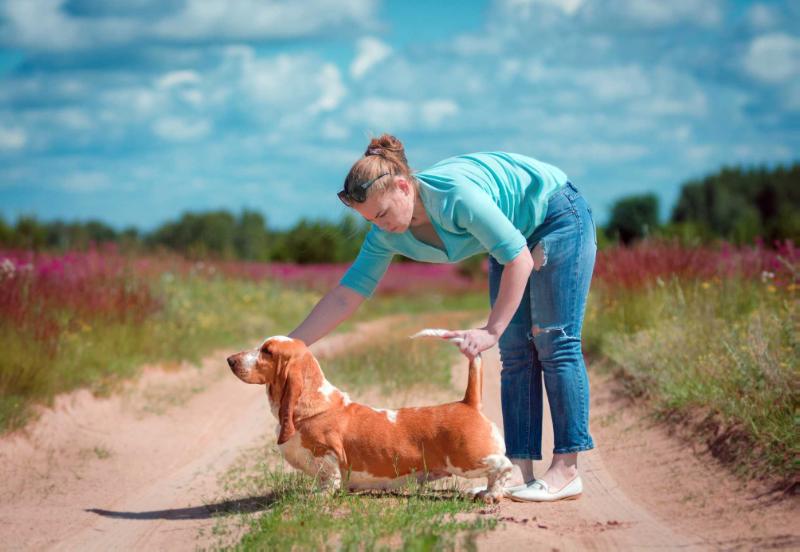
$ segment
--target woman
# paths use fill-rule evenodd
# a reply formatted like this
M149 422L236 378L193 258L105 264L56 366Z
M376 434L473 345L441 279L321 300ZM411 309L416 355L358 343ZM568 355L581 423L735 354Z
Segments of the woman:
M583 492L577 466L577 453L594 447L588 428L589 385L581 350L580 331L596 253L595 230L590 208L560 169L528 157L501 152L472 154L445 159L424 172L414 173L409 169L401 142L392 136L384 135L371 141L364 156L352 166L339 198L373 224L356 259L337 286L320 300L305 320L290 335L311 344L332 331L340 323L351 315L373 292L395 253L426 262L455 262L482 252L490 253L489 280L491 310L486 326L452 333L463 338L459 348L469 358L499 343L502 363L501 396L507 455L520 470L521 479L506 491L517 500L548 501L574 497ZM542 374L550 406L555 440L554 459L541 479L534 479L532 460L541 458Z

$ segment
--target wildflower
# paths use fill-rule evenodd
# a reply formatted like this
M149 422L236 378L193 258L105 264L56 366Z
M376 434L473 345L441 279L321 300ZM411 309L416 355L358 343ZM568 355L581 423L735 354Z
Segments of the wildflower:
M703 282L701 285L702 288L705 289L709 289L711 286L712 285L708 282Z
M767 290L769 293L773 293L777 291L777 288L773 285L769 285L768 287L767 285Z
M0 281L6 279L10 279L14 277L15 269L15 265L10 259L6 258L0 264Z
M774 272L772 272L764 270L763 272L762 270L761 277L762 283L766 283L766 282L775 278L775 276Z

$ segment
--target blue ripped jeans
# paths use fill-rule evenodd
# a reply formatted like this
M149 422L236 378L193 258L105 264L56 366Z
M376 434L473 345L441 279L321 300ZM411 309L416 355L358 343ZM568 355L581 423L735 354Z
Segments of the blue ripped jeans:
M592 449L594 444L588 428L589 406L589 384L581 348L581 329L597 248L595 229L590 207L574 185L567 183L549 199L546 218L528 239L529 249L541 245L544 255L544 263L532 272L520 305L499 341L502 365L501 376L501 397L506 449L508 458L541 459L543 394L542 379L549 402L554 434L554 453L572 453ZM490 301L494 305L498 292L503 266L490 257L489 275Z

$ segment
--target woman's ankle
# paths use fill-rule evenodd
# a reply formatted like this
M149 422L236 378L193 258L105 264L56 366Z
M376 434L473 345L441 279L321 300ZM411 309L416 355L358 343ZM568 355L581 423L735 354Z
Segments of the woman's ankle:
M512 464L515 468L512 472L511 481L519 480L522 483L527 483L535 479L532 460L528 459L513 458L511 459Z

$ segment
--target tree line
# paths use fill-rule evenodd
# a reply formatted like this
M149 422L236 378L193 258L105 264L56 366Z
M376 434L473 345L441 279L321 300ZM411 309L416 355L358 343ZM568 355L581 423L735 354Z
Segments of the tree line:
M30 216L20 217L13 226L0 218L0 246L40 250L59 250L84 249L93 244L115 242L126 251L147 252L162 250L174 251L191 258L212 258L305 263L352 261L370 225L350 213L337 222L303 219L287 230L270 229L263 214L246 209L236 215L224 210L196 213L188 212L146 234L134 228L117 230L99 221L77 222L42 222ZM629 244L648 236L677 237L686 242L703 243L718 239L740 244L751 243L760 237L767 245L788 239L800 244L800 162L787 167L726 168L700 179L684 183L668 221L660 222L658 198L653 194L635 195L623 198L613 203L608 224L598 232L603 243L614 242Z
M258 212L246 209L236 215L224 210L184 213L179 219L167 222L149 233L144 233L132 228L119 231L99 221L66 223L61 221L43 222L29 216L20 217L12 227L0 217L0 247L60 251L85 249L96 244L117 243L123 251L136 253L166 251L176 252L193 259L213 258L230 260L279 261L302 263L343 262L354 259L368 230L368 224L349 213L337 222L303 219L289 229L282 231L270 229L264 216Z
M795 163L788 167L724 168L713 174L683 184L677 201L667 222L660 224L658 198L653 194L629 196L618 201L613 205L605 232L605 238L628 244L650 235L680 238L685 241L703 243L719 239L738 244L752 243L759 238L769 245L788 239L800 244L800 163Z

